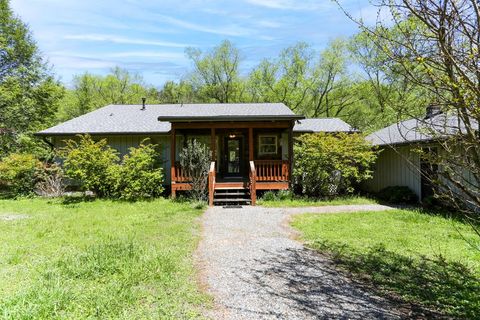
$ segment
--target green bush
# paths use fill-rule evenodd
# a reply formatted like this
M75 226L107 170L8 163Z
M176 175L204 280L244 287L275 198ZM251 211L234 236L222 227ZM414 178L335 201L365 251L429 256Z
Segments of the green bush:
M117 190L121 199L129 200L153 198L161 195L164 190L163 184L164 180L163 169L158 166L158 162L159 156L155 149L156 145L148 144L144 140L138 148L129 148L129 154L124 157L120 170L121 174L118 178Z
M325 197L353 193L355 185L372 176L372 172L371 167L376 159L376 151L373 150L371 144L365 140L363 136L359 134L345 134L343 133L335 135L323 133L316 134L305 134L298 138L294 148L295 162L293 175L296 183L300 188L302 193L314 197Z
M33 193L38 179L38 175L42 168L42 164L33 154L23 154L13 153L3 158L0 162L0 184L5 185L6 189L13 193L15 196L20 195L29 195Z
M191 179L192 188L189 193L192 198L198 201L205 201L207 198L208 176L211 160L210 151L205 145L194 139L188 141L186 145L180 153L179 157L181 166L185 172Z
M157 197L163 192L163 171L158 162L159 156L155 149L156 145L148 144L145 139L138 148L129 148L129 154L125 155L121 163L117 151L110 147L104 139L96 142L88 135L79 136L79 141L69 140L63 151L65 172L68 177L80 183L83 190L93 191L98 197L116 197L128 200L133 200Z
M118 165L119 159L118 152L109 146L104 138L96 143L89 135L78 135L78 141L72 140L66 141L66 146L60 151L64 158L64 162L65 174L70 178L77 181L84 190L89 190L94 192L99 196L110 196L114 194L117 179L119 170Z
M390 203L399 204L411 204L415 203L419 200L416 195L409 187L405 186L391 186L383 189L377 193L378 198L382 200Z
M261 198L261 200L266 201L288 200L294 199L294 195L291 191L287 190L280 190L276 192L274 191L268 191L263 194Z

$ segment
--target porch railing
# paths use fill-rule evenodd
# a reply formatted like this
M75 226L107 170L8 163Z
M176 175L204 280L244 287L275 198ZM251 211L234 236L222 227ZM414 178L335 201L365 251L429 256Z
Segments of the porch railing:
M289 181L289 162L285 160L255 160L254 164L256 171L256 181Z
M179 162L176 162L174 168L173 172L172 181L177 182L191 182L191 178L187 175L186 171L182 168Z
M214 201L215 186L216 180L216 176L215 163L213 160L210 165L210 167L208 175L208 180L209 200L209 205L213 207Z
M249 168L250 166L249 175L250 189L251 201L251 205L253 205L253 207L256 203L256 178L257 180L256 174L256 170L255 166L254 161L249 161Z

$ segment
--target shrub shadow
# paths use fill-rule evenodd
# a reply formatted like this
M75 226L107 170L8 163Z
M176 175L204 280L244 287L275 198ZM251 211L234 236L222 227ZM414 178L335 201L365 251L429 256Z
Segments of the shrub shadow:
M386 250L383 246L377 246L369 249L362 253L356 252L347 246L328 242L317 242L312 244L314 248L327 253L337 265L352 273L363 282L371 284L377 291L399 296L404 300L430 308L452 317L456 317L472 319L480 316L480 278L475 272L460 262L448 261L441 256L430 258L423 256L415 259Z
M371 283L361 278L357 281L347 272L334 263L331 258L320 254L313 250L304 248L291 248L281 253L275 252L265 252L265 258L258 262L263 266L249 271L254 274L253 278L240 280L249 282L253 281L255 286L263 289L268 297L266 300L275 301L281 300L290 307L295 314L302 314L304 318L321 319L401 319L449 318L442 314L403 299L394 294L388 294L373 287ZM280 318L289 318L284 314L280 313L276 314L274 309L271 313Z

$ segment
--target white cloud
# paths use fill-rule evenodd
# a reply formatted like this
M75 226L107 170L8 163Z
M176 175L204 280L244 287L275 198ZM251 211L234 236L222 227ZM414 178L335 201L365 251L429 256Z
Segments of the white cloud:
M231 36L243 36L250 35L255 31L236 25L231 25L216 27L215 28L193 23L186 21L163 15L157 15L163 22L183 28L191 30L222 35Z
M93 34L77 34L75 35L68 35L64 36L64 39L69 40L93 41L100 42L109 42L123 44L150 45L155 46L186 48L185 47L193 46L191 44L162 41L150 40L121 37L111 35Z
M332 6L330 1L324 0L305 0L301 1L291 0L245 0L246 2L254 5L259 6L275 9L290 10L314 10L322 8L329 8Z

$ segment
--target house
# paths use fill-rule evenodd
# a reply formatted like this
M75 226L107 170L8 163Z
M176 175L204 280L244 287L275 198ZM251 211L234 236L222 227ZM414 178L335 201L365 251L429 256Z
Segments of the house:
M364 182L364 187L367 191L376 192L390 186L407 186L415 193L420 201L433 195L432 177L437 177L441 169L438 164L433 164L420 154L424 152L432 152L436 156L445 151L441 147L440 142L459 133L462 133L465 127L456 115L443 114L438 106L432 105L427 108L425 117L411 119L399 122L377 131L367 136L366 139L379 148L380 152L375 165L373 178ZM466 184L478 185L471 173L467 172L462 176Z
M176 104L154 105L109 105L37 133L55 147L61 147L65 141L79 134L89 134L94 137L106 139L109 145L116 149L123 155L127 153L129 148L140 144L143 139L150 138L152 142L161 146L161 154L166 174L166 183L170 186L173 198L178 191L191 189L190 179L178 163L179 154L187 140L194 138L208 146L211 151L211 163L209 177L209 204L248 202L255 204L257 190L275 190L288 189L291 181L294 136L305 133L326 132L357 132L340 119L306 119L302 116L294 114L287 106L281 103L246 103L244 104Z

